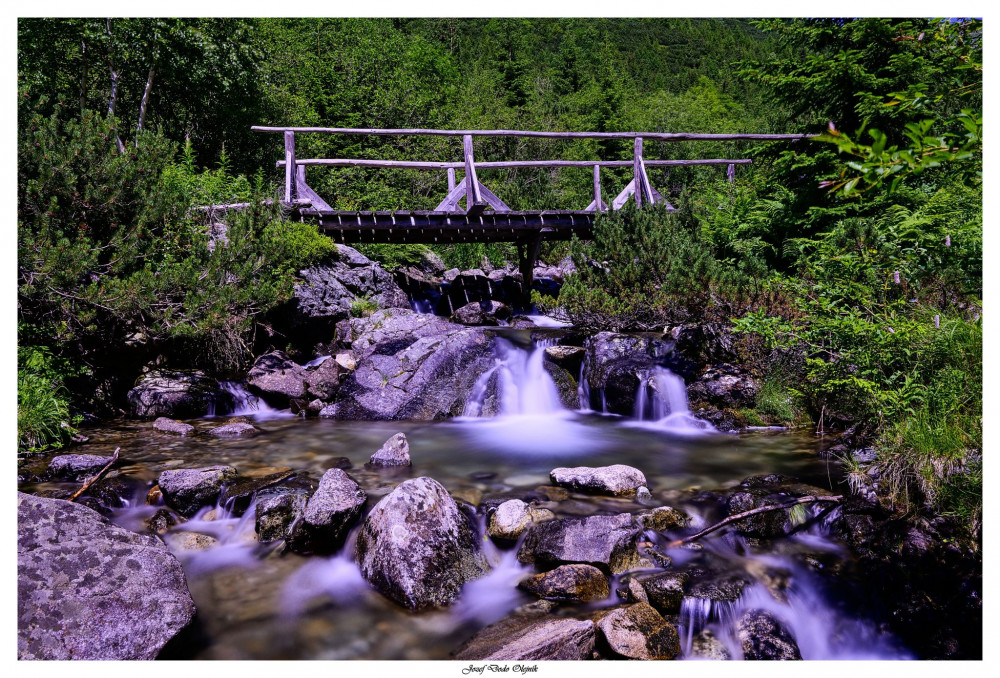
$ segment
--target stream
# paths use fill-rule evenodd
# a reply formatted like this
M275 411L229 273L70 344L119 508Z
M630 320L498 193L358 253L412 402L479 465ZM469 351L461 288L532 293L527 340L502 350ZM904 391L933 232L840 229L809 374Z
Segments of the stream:
M369 493L364 513L407 477L430 476L442 484L456 499L476 506L492 496L545 493L551 469L561 466L631 465L645 473L652 496L637 499L576 494L543 504L561 518L638 511L668 504L688 511L694 528L707 526L722 518L700 492L734 487L747 476L781 473L822 488L833 489L842 469L818 456L816 436L800 431L763 430L721 434L689 413L683 379L659 367L642 379L633 418L564 407L543 363L544 339L527 349L497 338L495 365L477 381L463 415L450 421L352 422L301 418L270 408L235 382L226 385L237 405L235 411L187 421L203 433L234 414L250 418L263 433L249 439L219 439L205 435L183 438L156 433L146 421L122 420L88 430L87 454L108 454L121 447L121 473L136 481L136 493L113 513L112 521L137 532L160 506L145 505L145 492L162 470L229 464L244 478L289 469L317 478L334 465L345 469ZM452 607L412 614L370 589L353 560L356 525L342 550L330 557L296 555L281 548L282 541L261 545L254 537L253 503L240 517L224 506L209 507L171 529L164 538L183 565L198 612L197 624L171 652L171 657L215 659L447 659L470 635L536 599L516 588L517 581L534 570L516 560L517 545L501 548L485 537L485 515L478 513L480 540L493 571L468 585ZM783 622L796 641L804 659L905 659L912 655L884 631L881 614L856 594L849 552L828 536L820 517L785 538L768 543L768 551L726 529L702 541L702 549L670 548L672 535L647 531L645 537L673 559L672 564L738 574L751 582L733 601L691 596L684 599L677 620L683 658L695 658L694 648L710 633L733 659L743 656L732 625L745 609L767 609ZM364 467L372 453L397 431L407 435L413 466L405 471L370 470ZM553 613L577 615L619 603L620 576L612 578L610 599L594 603L561 606ZM501 380L499 415L482 417L490 379ZM199 534L216 539L205 551L188 547ZM53 482L22 485L25 492L71 486Z

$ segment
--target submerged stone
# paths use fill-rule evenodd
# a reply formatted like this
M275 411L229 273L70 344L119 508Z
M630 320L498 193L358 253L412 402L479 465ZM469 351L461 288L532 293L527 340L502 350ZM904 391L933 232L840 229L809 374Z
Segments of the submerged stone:
M530 506L520 499L512 499L499 504L489 518L487 526L487 532L491 538L510 541L514 541L531 525L553 519L554 515L551 511Z
M116 526L93 511L77 504L18 493L18 660L54 659L129 660L154 659L166 643L191 621L195 610L180 564L157 537L135 533Z
M160 432L183 436L190 435L196 431L194 426L165 417L158 417L152 424L153 429Z
M218 437L247 437L259 434L260 430L255 427L251 424L243 422L233 422L209 430L208 434Z
M307 495L296 493L285 493L263 497L258 500L255 511L255 529L260 542L268 542L291 537L291 529L295 522L300 519L308 500Z
M464 584L485 574L489 569L470 524L453 499L439 483L431 478L421 477L403 482L377 504L365 520L357 541L357 557L363 577L381 593L405 607L416 609L450 604L457 598Z

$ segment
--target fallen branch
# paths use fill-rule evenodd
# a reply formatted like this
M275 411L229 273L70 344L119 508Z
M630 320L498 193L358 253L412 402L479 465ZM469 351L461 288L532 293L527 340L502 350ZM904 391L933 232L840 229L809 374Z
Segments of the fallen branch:
M109 463L102 468L97 474L88 479L78 491L69 498L69 502L73 502L95 483L103 477L117 461L119 457L120 448L116 448L113 456Z
M668 547L674 547L689 543L718 530L727 525L761 513L777 510L787 509L800 504L820 502L838 502L843 499L843 495L831 496L814 496L810 495L785 502L781 504L764 506L729 516L723 520L693 535L669 543Z

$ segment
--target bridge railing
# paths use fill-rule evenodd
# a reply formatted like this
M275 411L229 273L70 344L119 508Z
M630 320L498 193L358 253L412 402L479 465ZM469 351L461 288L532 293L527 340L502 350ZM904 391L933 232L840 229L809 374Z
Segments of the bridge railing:
M562 132L507 130L368 129L348 128L252 126L253 131L284 133L285 158L276 164L285 169L284 202L291 204L310 202L317 210L334 211L305 181L306 166L323 166L389 168L446 172L448 193L433 211L460 214L479 215L489 206L496 212L511 212L510 208L479 181L477 169L588 167L593 168L593 200L582 212L596 212L621 209L631 197L638 205L664 203L669 211L673 209L649 181L646 167L712 165L726 165L728 179L733 182L736 165L752 164L750 159L647 160L643 156L643 139L662 141L723 141L740 140L763 141L794 141L809 138L814 135L798 134L722 134L611 132ZM297 133L392 136L417 135L463 137L463 161L441 162L338 158L296 158L295 137ZM569 160L475 161L473 138L478 136L493 137L513 136L518 137L584 139L634 139L633 160ZM611 201L610 208L602 198L600 171L602 167L630 167L634 168L632 181ZM456 170L464 170L462 182L456 182ZM465 210L458 204L464 199Z

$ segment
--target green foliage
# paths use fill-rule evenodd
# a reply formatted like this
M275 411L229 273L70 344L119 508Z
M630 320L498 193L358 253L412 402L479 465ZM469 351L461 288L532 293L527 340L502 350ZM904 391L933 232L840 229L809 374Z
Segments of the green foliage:
M359 243L355 248L363 255L382 264L385 269L392 271L409 266L419 266L425 259L430 250L427 246L419 244L393 244Z
M18 402L17 417L18 451L26 453L40 452L53 447L57 447L68 441L75 432L71 424L77 422L69 413L69 395L63 384L63 377L67 370L67 366L54 357L47 348L36 346L19 346L18 351Z
M379 309L379 306L377 302L367 297L364 297L355 299L351 302L350 309L351 316L356 318L367 317Z

